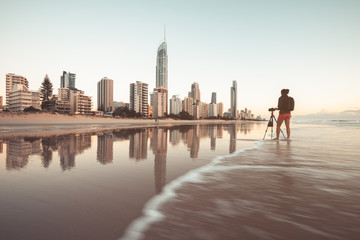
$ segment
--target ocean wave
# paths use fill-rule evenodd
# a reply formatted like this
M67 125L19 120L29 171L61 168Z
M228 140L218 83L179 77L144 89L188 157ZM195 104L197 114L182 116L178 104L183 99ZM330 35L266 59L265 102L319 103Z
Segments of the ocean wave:
M188 172L184 175L174 180L165 186L161 194L155 196L148 201L145 205L143 209L143 215L132 222L126 230L123 236L118 240L139 240L144 237L144 233L153 223L158 222L164 219L164 216L159 209L165 203L169 200L174 198L177 196L176 191L179 188L185 183L202 183L203 181L202 176L203 174L219 170L217 166L222 160L227 158L236 156L246 151L258 148L265 142L263 141L257 141L253 147L248 148L244 148L227 155L215 157L210 163L202 167L192 170Z
M349 126L360 127L360 120L337 120L333 119L335 120L298 120L294 121L294 123L299 124L309 124L322 125L339 126L339 127L344 126Z

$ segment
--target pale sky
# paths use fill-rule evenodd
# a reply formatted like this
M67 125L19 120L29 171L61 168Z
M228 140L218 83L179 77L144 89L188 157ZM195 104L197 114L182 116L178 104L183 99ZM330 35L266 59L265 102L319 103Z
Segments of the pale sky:
M0 0L0 95L5 95L5 73L14 73L27 77L31 90L38 90L45 74L49 75L56 94L59 87L62 70L77 73L76 87L92 97L96 106L97 82L105 76L114 80L114 101L129 101L129 84L136 81L149 83L149 94L155 86L156 51L164 38L164 24L166 24L169 66L169 98L174 95L186 96L193 82L199 82L202 102L210 102L212 91L217 92L218 102L223 102L226 110L230 105L230 88L234 79L238 82L238 109L250 108L255 115L267 116L269 107L275 107L282 88L289 88L296 102L295 115L309 114L321 112L336 112L360 109L360 1L339 0L307 1L256 1L209 1L144 1L34 1Z

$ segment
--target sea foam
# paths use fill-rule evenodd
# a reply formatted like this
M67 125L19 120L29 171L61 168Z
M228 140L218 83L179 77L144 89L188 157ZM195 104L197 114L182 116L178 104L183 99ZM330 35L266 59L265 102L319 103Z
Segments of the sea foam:
M236 156L246 151L258 148L265 142L263 141L256 141L253 147L248 148L244 148L227 155L222 156L218 156L212 159L212 161L208 164L199 168L191 170L184 175L172 181L164 187L161 193L151 198L145 205L143 209L143 215L132 222L126 230L123 236L118 240L141 240L144 236L145 231L150 228L151 224L163 220L165 216L161 213L160 208L164 203L171 199L175 198L177 196L176 191L179 188L185 183L199 183L203 182L202 176L204 173L208 173L217 171L221 170L225 170L223 167L217 166L223 159ZM226 169L230 169L229 165Z

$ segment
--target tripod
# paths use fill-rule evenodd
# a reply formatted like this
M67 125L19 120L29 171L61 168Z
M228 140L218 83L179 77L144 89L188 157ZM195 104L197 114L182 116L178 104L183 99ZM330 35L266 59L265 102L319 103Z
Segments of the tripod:
M274 126L273 122L275 121L277 123L276 117L275 117L273 113L274 111L273 109L271 112L271 116L267 125L267 128L264 135L263 140L264 140L269 127L271 127L271 140L273 137L273 124ZM280 129L281 132L284 137L285 138L286 138L282 130Z

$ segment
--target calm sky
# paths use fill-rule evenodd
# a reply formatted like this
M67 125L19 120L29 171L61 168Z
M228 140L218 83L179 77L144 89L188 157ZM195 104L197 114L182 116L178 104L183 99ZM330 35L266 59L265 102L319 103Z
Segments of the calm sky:
M149 83L149 93L155 86L156 51L164 39L164 24L166 24L166 38L168 46L169 68L169 97L175 95L186 96L193 82L198 82L201 90L201 101L210 102L212 91L217 92L218 102L223 102L226 110L230 105L230 89L233 79L238 81L238 109L250 108L255 115L267 116L269 107L276 106L281 88L289 88L296 102L295 115L352 110L360 110L360 1L341 0L307 1L243 1L237 0L207 1L153 1L36 1L0 0L0 95L5 95L5 76L8 72L25 76L29 80L30 88L37 91L46 73L50 77L56 94L60 84L60 76L63 70L77 73L76 87L92 97L96 106L96 83L105 76L114 80L114 101L129 101L129 84L136 81Z

